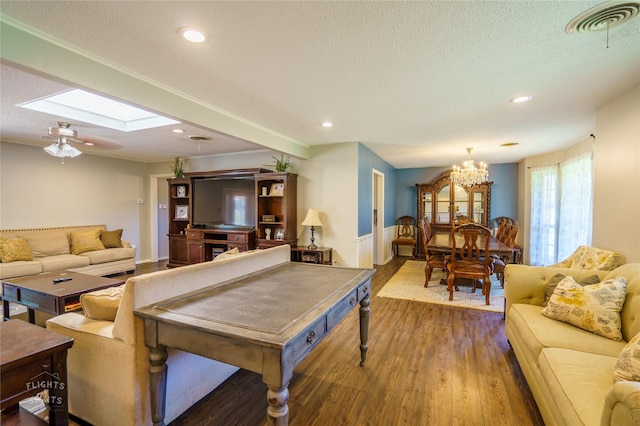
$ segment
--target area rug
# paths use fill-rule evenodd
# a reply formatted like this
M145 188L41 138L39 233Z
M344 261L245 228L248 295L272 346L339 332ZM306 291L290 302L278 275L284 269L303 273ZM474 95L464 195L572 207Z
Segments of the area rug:
M483 310L494 312L504 312L504 292L498 279L492 274L491 279L492 285L490 295L490 305L485 305L485 297L482 293L481 288L477 287L475 292L471 293L472 287L468 285L459 285L459 291L454 292L453 301L449 301L449 293L446 285L441 285L440 281L444 274L442 270L434 270L427 288L424 287L425 273L424 275L425 261L408 260L398 271L383 287L377 295L379 297L401 299Z

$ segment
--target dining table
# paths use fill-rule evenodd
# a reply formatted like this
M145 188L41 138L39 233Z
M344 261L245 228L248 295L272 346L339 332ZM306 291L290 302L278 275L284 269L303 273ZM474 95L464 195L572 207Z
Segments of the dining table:
M450 232L439 231L433 233L432 237L429 240L426 247L429 251L445 253L451 253L453 246L453 238ZM489 254L494 254L500 257L504 256L513 259L514 249L505 244L493 236L490 236L489 247ZM456 247L461 247L464 243L464 236L457 234L455 234ZM485 244L485 236L480 234L478 242L479 247L483 248Z

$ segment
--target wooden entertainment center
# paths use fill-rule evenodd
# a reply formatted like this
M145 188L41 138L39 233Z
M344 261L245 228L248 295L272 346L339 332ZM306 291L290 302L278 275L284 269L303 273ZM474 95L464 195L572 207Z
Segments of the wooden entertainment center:
M296 245L297 239L297 175L290 173L274 173L268 170L258 168L186 173L184 178L168 178L169 190L169 267L176 267L213 260L217 254L235 248L244 251L284 244ZM212 186L226 184L229 188L210 190L221 191L225 194L218 197L208 196L207 192L199 193L198 186L202 192L207 182L212 182ZM210 223L202 220L203 213L212 216L219 214L231 218L229 223L212 218ZM226 211L219 213L212 213L220 210ZM251 223L247 223L249 216Z

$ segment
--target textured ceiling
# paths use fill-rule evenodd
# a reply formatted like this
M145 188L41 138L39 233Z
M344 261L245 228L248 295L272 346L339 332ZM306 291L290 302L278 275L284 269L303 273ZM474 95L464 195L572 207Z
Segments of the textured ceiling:
M235 117L239 122L264 128L304 146L360 141L396 168L446 166L466 159L465 147L474 147L473 158L491 163L511 162L578 143L595 131L595 110L640 82L640 17L610 31L608 48L605 32L575 36L565 32L566 25L577 15L602 2L576 1L283 2L97 1L1 1L0 10L4 19L44 38L122 69ZM154 162L173 157L260 149L262 140L239 141L196 126L188 131L220 137L222 143L185 142L167 132L149 131L128 135L73 122L75 129L121 142L125 148L104 154ZM37 113L15 112L13 105L59 85L8 68L2 67L2 139L30 143L58 119ZM193 25L209 33L209 41L200 45L187 44L177 37L177 28ZM508 99L525 93L535 97L527 104L510 104ZM329 130L319 126L325 119L335 123ZM508 149L499 145L517 141L519 145ZM22 79L35 79L27 89Z

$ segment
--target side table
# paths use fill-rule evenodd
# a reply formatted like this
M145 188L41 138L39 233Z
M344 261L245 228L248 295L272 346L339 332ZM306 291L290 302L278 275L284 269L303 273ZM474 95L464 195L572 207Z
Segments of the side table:
M20 320L9 320L0 323L0 334L2 338L2 344L0 348L0 374L2 378L0 385L0 409L16 407L21 400L34 395L48 389L49 397L48 405L50 425L68 425L68 419L67 374L66 361L67 350L73 345L73 339L63 335Z
M310 249L305 246L295 246L291 248L291 261L298 262L332 265L332 248L326 247L319 247L315 249Z

